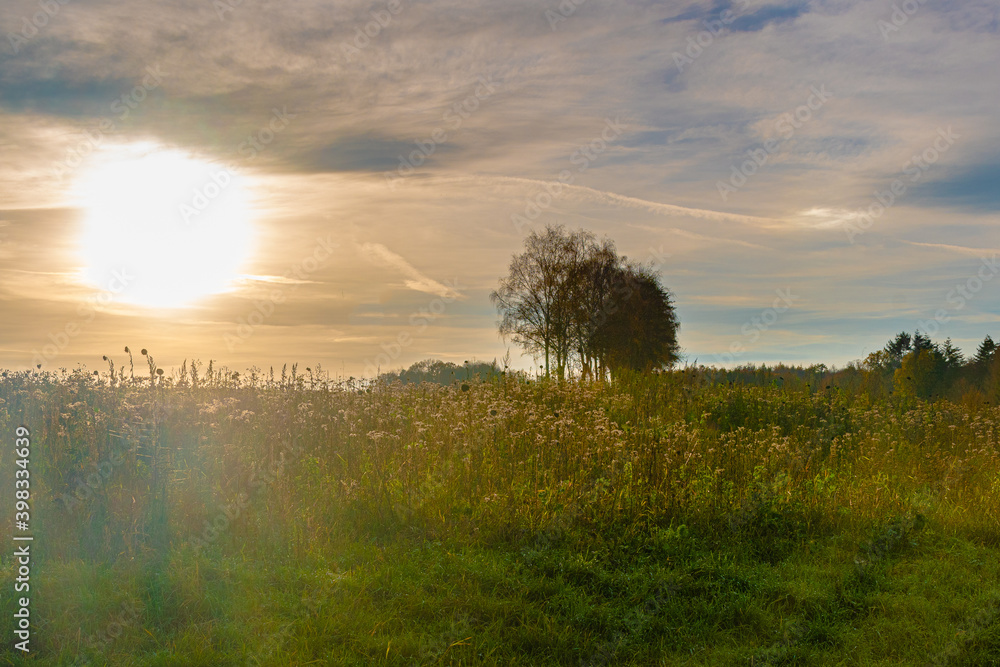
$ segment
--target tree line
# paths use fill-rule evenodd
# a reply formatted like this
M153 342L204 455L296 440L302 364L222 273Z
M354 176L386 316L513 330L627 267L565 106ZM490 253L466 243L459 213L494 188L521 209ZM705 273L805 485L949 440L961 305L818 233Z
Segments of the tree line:
M871 354L857 367L870 375L870 384L893 392L925 399L944 397L958 399L971 394L981 395L984 401L1000 397L1000 356L997 345L988 334L980 344L974 355L968 358L949 338L942 343L935 343L926 335L918 331L911 335L906 332L899 333L880 350Z

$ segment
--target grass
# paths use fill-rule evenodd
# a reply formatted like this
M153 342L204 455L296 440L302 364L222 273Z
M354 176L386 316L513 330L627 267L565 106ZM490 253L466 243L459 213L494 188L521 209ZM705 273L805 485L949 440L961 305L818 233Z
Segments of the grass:
M306 382L294 373L280 380L196 372L140 383L118 375L6 373L0 380L0 433L31 429L32 553L30 655L12 649L16 561L2 550L3 664L228 665L987 665L1000 663L1000 408L894 397L882 399L838 387L816 391L803 384L721 385L704 372L689 370L599 384L531 382L507 376L486 384L361 386ZM0 479L11 490L15 468L10 448L1 448ZM2 516L13 534L13 494L4 493Z

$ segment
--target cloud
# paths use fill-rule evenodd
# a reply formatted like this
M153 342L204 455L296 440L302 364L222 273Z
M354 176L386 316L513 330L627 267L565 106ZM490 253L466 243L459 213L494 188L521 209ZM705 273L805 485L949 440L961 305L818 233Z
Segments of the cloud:
M1000 249L992 248L974 248L949 244L903 241L907 244L920 247L933 248L941 249L960 254L974 257L983 258L989 255L995 256L1000 253Z
M311 152L302 159L303 167L310 167L318 171L373 171L378 172L395 170L403 159L407 159L405 163L410 170L408 157L416 148L414 141L404 141L369 135L365 136L347 136L338 138L328 145ZM446 144L432 144L434 155L448 152L451 147ZM418 162L423 163L425 159L422 153Z
M143 3L120 0L73 0L15 55L0 44L0 218L11 222L0 229L0 292L6 300L1 350L21 349L0 363L21 362L87 293L72 281L81 261L75 246L80 213L71 197L73 180L89 170L88 160L61 181L50 175L144 75L145 67L161 66L165 80L104 140L104 147L149 142L235 165L253 180L260 250L232 293L191 311L178 329L106 312L79 339L79 352L99 356L124 336L161 344L163 361L202 350L232 364L274 362L277 349L337 365L371 354L432 299L458 290L427 275L460 276L464 295L406 354L450 349L463 358L492 355L499 345L487 292L524 240L509 220L601 133L606 118L623 117L626 128L537 220L608 234L629 257L644 258L652 246L673 254L662 272L681 304L682 346L706 359L742 325L727 309L793 284L811 299L809 317L790 316L746 360L782 357L840 363L935 311L948 284L965 278L977 249L995 247L998 165L1000 88L989 85L1000 57L995 0L950 0L926 4L884 40L876 21L890 19L891 4L843 0L693 0L679 4L634 0L586 3L553 30L544 13L559 1L412 0L355 55L344 52L385 2L311 0L237 3L221 17L207 0ZM938 128L952 125L963 138L852 247L840 226L898 177L907 159L927 148ZM281 288L294 295L232 356L221 345L221 334L248 313L257 292ZM304 280L278 278L310 252L313 237L331 235L360 243ZM781 148L725 203L716 187L751 150L776 137ZM835 97L785 140L776 120L805 103L813 86L826 85ZM382 177L440 127L448 138L393 190ZM286 108L296 117L249 161L237 148L266 129L274 108ZM475 91L480 76L491 76L499 88L454 126L444 114ZM14 31L37 2L0 2L0 23ZM982 326L962 312L942 335L982 340ZM700 33L727 8L740 15L730 29L708 41ZM680 72L673 57L701 36L701 53ZM983 291L975 308L997 311L1000 297ZM785 335L800 345L788 353Z
M564 189L578 198L601 203L610 206L635 208L662 215L677 216L716 221L733 222L750 225L777 226L779 221L766 218L729 213L708 209L698 209L645 200L578 185L564 185ZM551 181L512 177L484 176L475 178L488 181L518 183L543 186L551 185Z
M761 8L749 14L739 16L731 25L733 30L748 32L754 32L759 31L769 25L787 23L806 13L809 2L796 2L789 5L769 5Z
M917 187L914 192L915 196L927 205L946 207L959 207L987 213L994 213L1000 211L1000 160L988 163L964 166L955 169L941 178L930 181Z
M456 290L441 283L427 276L414 267L402 257L381 244L375 243L364 243L361 247L362 252L369 260L395 270L407 277L404 281L405 286L410 289L443 297L461 298L462 294Z

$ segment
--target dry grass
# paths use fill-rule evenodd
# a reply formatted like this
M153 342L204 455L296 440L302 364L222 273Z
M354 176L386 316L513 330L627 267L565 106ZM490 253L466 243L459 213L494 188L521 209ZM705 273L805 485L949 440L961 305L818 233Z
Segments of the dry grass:
M38 564L36 664L59 664L87 654L134 664L391 664L615 664L664 656L678 664L848 664L854 644L869 664L903 664L955 645L954 632L926 624L968 624L997 592L996 580L978 587L966 606L923 597L901 607L891 581L939 577L950 591L971 584L933 573L930 563L946 554L966 577L997 551L1000 534L1000 408L871 398L865 394L791 386L719 386L698 370L624 379L612 385L532 382L510 376L485 384L383 386L333 385L284 373L279 380L186 368L183 377L161 377L150 360L150 378L139 382L126 373L51 375L7 373L0 381L0 431L23 424L32 430L32 499ZM995 619L987 621L953 658L998 650ZM130 599L141 612L122 622L122 636L85 647ZM924 643L880 646L874 627ZM7 447L0 459L2 488L12 488L13 468ZM4 554L4 590L12 585L13 562Z

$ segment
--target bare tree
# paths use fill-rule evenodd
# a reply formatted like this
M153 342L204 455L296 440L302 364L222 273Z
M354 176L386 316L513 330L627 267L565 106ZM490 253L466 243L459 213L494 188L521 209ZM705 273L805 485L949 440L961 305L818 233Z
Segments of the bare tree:
M560 377L564 377L570 354L570 333L572 329L574 288L572 282L577 272L576 266L583 258L587 245L592 243L593 236L585 232L566 233L561 226L549 226L542 233L532 232L525 241L525 252L514 256L507 276L501 279L498 289L489 295L500 314L499 331L532 354L544 355L546 377L551 375L553 357Z
M676 330L678 325L669 294L650 270L631 264L617 255L614 245L609 239L598 243L593 234L582 230L567 232L560 226L549 226L541 233L532 232L525 241L525 252L513 256L508 273L490 297L500 314L499 331L530 353L544 356L547 377L554 371L561 379L577 365L584 377L607 377L608 373L627 368L643 370L672 364L677 358Z

